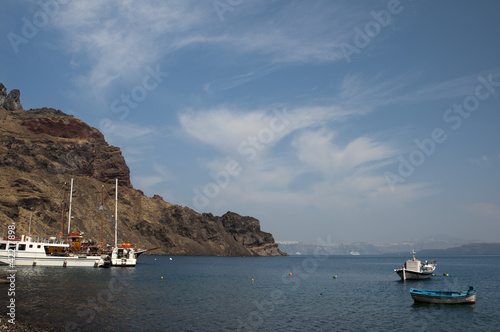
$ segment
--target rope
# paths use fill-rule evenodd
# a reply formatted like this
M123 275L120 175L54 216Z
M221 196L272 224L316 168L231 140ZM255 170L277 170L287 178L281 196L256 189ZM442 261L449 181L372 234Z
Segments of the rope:
M394 273L389 276L389 277L382 281L377 284L380 284L386 281L391 278L394 274L395 274L397 273L395 271Z
M110 212L104 204L102 207L112 225L113 230L115 230L115 222L113 217L110 213ZM105 196L104 201L106 201L106 197L109 200L115 200L109 194L107 190L104 190ZM124 242L119 231L117 231L117 234L121 241L122 244ZM94 187L100 191L101 189L102 188L98 188L97 184L99 184L99 182L95 183L94 181ZM101 206L100 202L99 204L99 208Z

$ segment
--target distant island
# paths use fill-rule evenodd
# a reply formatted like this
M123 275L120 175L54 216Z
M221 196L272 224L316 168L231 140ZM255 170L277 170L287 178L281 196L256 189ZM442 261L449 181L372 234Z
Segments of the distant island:
M398 243L372 244L363 242L320 244L312 244L302 243L295 241L277 241L281 249L292 255L354 255L358 253L361 255L387 255L391 254L410 255L411 250L416 250L419 255L500 255L500 243L481 243L465 244L457 246L459 240L429 239L422 241L417 240Z
M466 244L459 247L455 247L444 249L432 249L424 250L420 251L420 254L425 255L500 255L500 243L474 243L470 244Z

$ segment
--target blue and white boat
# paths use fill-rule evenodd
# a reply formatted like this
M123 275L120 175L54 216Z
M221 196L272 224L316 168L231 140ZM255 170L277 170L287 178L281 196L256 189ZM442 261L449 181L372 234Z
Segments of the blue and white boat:
M432 290L411 288L410 292L412 299L416 302L434 303L441 304L455 304L468 303L472 304L476 302L476 289L475 291L471 285L467 291L456 291L436 290Z

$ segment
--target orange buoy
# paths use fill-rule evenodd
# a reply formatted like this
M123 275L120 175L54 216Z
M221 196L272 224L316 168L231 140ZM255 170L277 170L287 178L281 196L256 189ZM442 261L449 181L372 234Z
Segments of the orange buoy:
M292 276L292 272L291 273L290 271L289 276Z

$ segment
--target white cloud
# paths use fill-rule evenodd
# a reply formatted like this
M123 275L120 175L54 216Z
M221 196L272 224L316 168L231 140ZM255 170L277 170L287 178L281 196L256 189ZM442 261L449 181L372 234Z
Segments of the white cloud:
M180 123L185 133L204 143L212 146L221 151L236 151L237 145L251 135L255 135L262 128L266 126L265 114L261 111L251 112L243 112L231 111L226 108L220 108L206 111L184 113L179 116Z
M359 137L350 142L343 148L334 143L334 133L324 130L318 131L309 131L302 134L294 140L293 145L296 149L298 159L313 168L321 170L324 174L341 174L349 171L353 172L360 166L390 158L395 155L395 150L386 144L376 142L372 139L367 137Z
M63 7L55 26L62 31L64 38L64 49L84 59L87 70L80 79L83 85L91 85L95 93L107 88L112 81L119 77L133 77L143 71L145 66L157 63L161 55L171 52L178 44L177 40L183 36L194 27L199 26L203 22L202 8L186 1L170 1L166 2L150 1L139 2L131 1L124 1L117 3L111 3L107 1L98 1L86 2L74 1Z
M335 106L327 107L303 107L289 110L286 106L280 105L266 110L232 110L228 108L220 108L198 111L187 112L179 115L179 119L182 129L187 135L213 147L218 150L226 153L235 154L242 143L248 141L250 137L258 138L258 144L265 145L266 150L275 145L283 138L291 133L304 128L322 126L331 121L338 121L358 113L354 111L348 111Z

